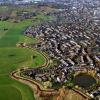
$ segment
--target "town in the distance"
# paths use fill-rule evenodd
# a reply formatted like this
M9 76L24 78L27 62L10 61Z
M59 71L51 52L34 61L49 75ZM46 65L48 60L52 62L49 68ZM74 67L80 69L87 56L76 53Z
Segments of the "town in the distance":
M100 0L4 0L6 1L0 0L0 70L0 100L58 100L100 100ZM8 93L6 89L11 92ZM12 93L14 98L11 97Z

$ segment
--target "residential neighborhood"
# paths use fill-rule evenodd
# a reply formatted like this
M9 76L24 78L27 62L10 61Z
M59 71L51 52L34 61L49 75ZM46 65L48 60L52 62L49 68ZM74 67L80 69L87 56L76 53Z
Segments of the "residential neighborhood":
M95 9L99 9L97 8L91 7L91 3L90 6L83 6L82 8L80 4L78 9L76 6L65 8L67 9L60 9L59 12L50 13L48 14L54 17L54 20L47 22L42 23L36 26L37 27L30 26L24 33L25 35L30 37L39 38L42 40L40 43L36 44L30 44L31 46L32 47L47 53L50 57L51 58L53 58L59 60L60 64L58 64L58 65L45 68L39 68L27 70L23 73L26 75L33 79L34 79L41 82L46 82L48 81L52 83L52 85L51 85L47 87L53 87L53 84L55 84L60 83L61 85L72 80L72 73L89 71L90 70L95 72L99 78L100 80L100 36L99 31L100 33L100 28L98 23L100 22L99 20L97 21L94 20L94 17L99 17L95 15L92 15L95 12L94 8ZM98 95L96 94L100 95L100 89L99 91L100 85L99 87L98 85L97 90L89 92L92 96ZM88 10L91 10L91 15L90 13Z

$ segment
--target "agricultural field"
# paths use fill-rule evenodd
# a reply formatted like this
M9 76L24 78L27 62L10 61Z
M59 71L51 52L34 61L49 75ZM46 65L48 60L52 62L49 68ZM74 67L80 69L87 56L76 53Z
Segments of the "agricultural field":
M37 17L37 21L36 19L34 23L33 20L34 19L29 19L22 21L18 23L11 22L10 20L4 21L0 21L0 100L33 100L34 98L34 94L30 88L28 86L14 80L10 78L10 73L15 70L22 67L35 67L43 65L45 61L43 56L38 52L31 49L21 48L16 47L16 44L19 42L36 42L36 39L31 39L23 36L23 32L26 28L27 27L32 24L36 24L43 20L45 20L46 17L42 16L44 15L40 15L38 16Z

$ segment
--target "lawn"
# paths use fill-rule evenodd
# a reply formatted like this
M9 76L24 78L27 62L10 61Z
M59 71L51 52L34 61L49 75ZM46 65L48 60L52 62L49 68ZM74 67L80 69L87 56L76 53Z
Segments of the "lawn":
M40 66L44 63L44 59L42 55L39 53L35 51L29 49L23 48L15 48L11 47L13 48L1 48L0 51L0 74L8 74L12 72L12 71L18 69L16 68L25 67L33 67Z
M9 77L7 76L9 75L0 75L0 100L35 100L34 96L32 91L28 86L14 80L13 80Z
M36 38L28 37L23 35L22 38L21 36L19 42L28 44L32 43L33 44L37 42L38 42Z
M18 89L14 88L16 87L8 86L3 86L1 87L0 88L1 100L11 100L11 96L12 98L12 100L22 100L22 96ZM8 93L8 89L9 91L9 95L7 95ZM5 94L7 96L2 95ZM14 96L14 97L13 98L13 96Z
M24 21L23 21L19 23L15 23L7 21L4 22L0 21L0 28L2 29L6 29L7 27L8 31L7 29L6 34L4 31L4 33L3 32L1 33L0 34L2 37L0 40L0 47L13 47L17 45L15 45L19 40L19 38L24 34L20 34L25 30L26 27L32 23L31 20L26 20ZM3 34L5 33L6 35L2 35L2 33Z
M36 24L40 22L39 19L39 17L42 22L43 14L42 16L38 16L38 19L34 22L33 23L32 19L25 20L19 23L14 23L10 21L0 21L0 100L34 100L34 95L32 91L28 86L21 83L17 81L10 78L10 73L15 70L22 67L34 67L41 66L44 62L44 57L38 52L31 49L22 48L18 48L16 47L16 43L21 42L34 42L37 40L33 39L28 39L28 38L23 36L23 34L22 34L26 27L27 27L31 24Z

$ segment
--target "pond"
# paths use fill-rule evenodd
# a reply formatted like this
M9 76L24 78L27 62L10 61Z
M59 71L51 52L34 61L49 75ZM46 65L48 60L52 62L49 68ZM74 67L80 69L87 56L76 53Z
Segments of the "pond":
M84 88L85 89L89 89L91 85L92 87L93 84L97 84L96 83L95 77L94 79L92 76L84 74L79 74L81 75L77 75L74 79L74 84L79 86L80 87Z

